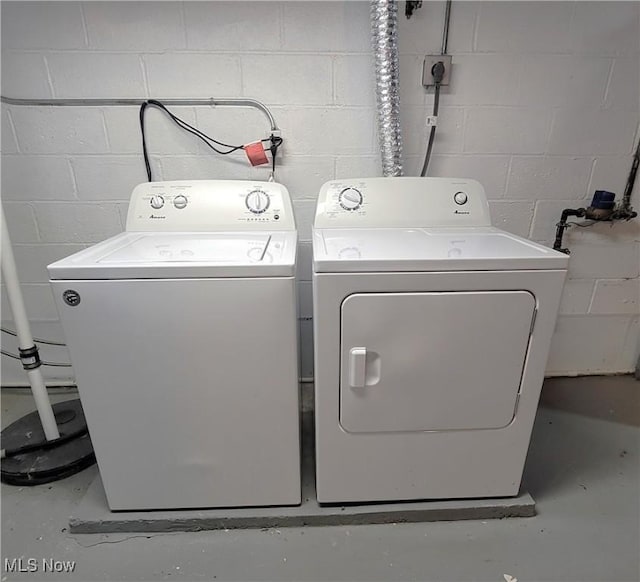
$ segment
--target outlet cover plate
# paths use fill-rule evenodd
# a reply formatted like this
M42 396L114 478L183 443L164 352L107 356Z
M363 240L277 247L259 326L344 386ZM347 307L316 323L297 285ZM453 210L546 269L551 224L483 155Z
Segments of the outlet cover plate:
M452 63L452 59L451 55L426 55L423 64L422 83L424 87L429 88L434 86L433 77L431 73L432 68L437 62L442 61L445 67L445 73L440 86L449 86L450 82L450 76Z

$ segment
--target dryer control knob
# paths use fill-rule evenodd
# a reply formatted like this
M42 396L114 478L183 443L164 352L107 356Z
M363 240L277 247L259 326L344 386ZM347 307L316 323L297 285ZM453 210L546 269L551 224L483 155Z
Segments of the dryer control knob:
M342 190L339 195L339 203L342 208L346 210L351 211L357 210L361 206L363 201L363 197L360 191L353 187L349 187Z
M188 202L187 198L183 195L179 195L174 198L173 203L176 209L181 209L185 208Z
M153 195L150 201L150 204L153 209L159 209L163 207L164 205L164 199L162 196L158 195Z
M454 194L454 199L455 203L459 205L463 205L467 203L468 199L467 193L460 191Z
M256 214L260 214L265 212L268 208L270 203L270 199L268 194L261 190L254 190L247 194L245 199L245 203L247 207L252 213Z

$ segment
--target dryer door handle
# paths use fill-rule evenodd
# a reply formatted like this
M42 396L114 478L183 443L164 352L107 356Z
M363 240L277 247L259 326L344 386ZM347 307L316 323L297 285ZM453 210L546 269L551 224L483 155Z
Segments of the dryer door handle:
M364 347L353 347L349 353L349 383L352 388L362 388L365 386L366 372L366 365L367 349Z

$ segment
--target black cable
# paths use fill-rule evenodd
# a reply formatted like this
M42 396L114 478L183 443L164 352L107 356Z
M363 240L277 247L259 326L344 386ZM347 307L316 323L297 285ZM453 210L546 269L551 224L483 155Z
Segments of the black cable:
M2 449L2 458L15 456L37 450L52 448L82 436L88 433L88 430L85 424L83 427L71 433L59 437L59 438L48 441L44 441L10 449Z
M169 117L177 126L194 135L217 153L223 155L227 155L240 149L244 149L244 146L234 146L215 140L189 124L185 121L172 113L159 101L154 99L150 99L140 104L140 133L142 133L142 154L144 158L144 164L147 171L147 178L151 183L152 179L151 166L147 149L147 141L144 126L144 116L145 112L149 106L156 107L168 115ZM225 152L220 150L210 143L209 141L221 146L231 148Z
M161 102L152 99L142 102L139 115L140 119L140 126L142 137L142 142L143 154L148 181L152 181L152 173L147 149L144 120L147 107L152 106L157 108L164 112L177 125L197 137L218 154L223 155L227 155L240 149L244 149L243 145L239 146L235 146L223 143L211 138L172 113ZM222 151L211 144L214 143L220 146L229 148L229 151Z
M141 105L139 112L139 117L140 127L142 139L142 145L143 155L148 181L151 182L152 180L152 173L148 156L145 134L144 118L144 114L148 104L145 100Z
M203 132L188 123L174 114L163 104L157 100L152 99L144 101L141 105L139 115L142 138L142 144L143 154L147 175L148 181L152 181L152 173L147 148L145 130L145 112L148 106L152 106L157 108L164 112L179 127L195 136L208 146L212 150L221 155L228 155L237 151L245 149L244 145L236 145L228 144L212 138ZM283 141L281 137L272 136L259 141L262 143L271 142L271 151L273 158L273 171L275 171L275 154ZM226 150L218 149L219 147L228 149Z
M44 344L55 346L66 346L66 344L64 343L33 337L34 342ZM17 332L4 327L0 327L0 331L7 334L12 336L17 337Z
M420 175L422 177L426 176L431 156L435 138L436 129L436 125L431 125L427 149L422 169ZM439 107L440 83L436 83L434 91L434 98L433 111L432 115L437 118Z
M276 164L276 159L278 148L282 145L283 141L281 137L272 134L269 138L271 142L270 150L272 155L272 173L275 174Z
M198 137L218 153L222 155L226 155L240 149L244 149L244 145L232 145L221 142L212 138L196 128L192 126L185 121L174 114L163 104L159 101L151 99L146 102L147 104L158 108L164 112L177 124L182 128ZM208 143L210 141L221 147L225 147L230 149L230 151L224 152L215 148Z
M70 367L73 366L69 363L63 363L53 362L41 361L40 363L45 366L56 367ZM3 349L0 349L0 353L5 356L21 361L22 361L19 355L9 352Z

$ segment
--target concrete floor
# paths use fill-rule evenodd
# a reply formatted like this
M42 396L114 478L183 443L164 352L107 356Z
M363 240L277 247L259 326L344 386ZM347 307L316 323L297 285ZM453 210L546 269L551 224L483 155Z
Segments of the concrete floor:
M526 485L537 502L537 517L500 520L377 525L155 534L69 535L66 520L95 475L95 467L61 482L32 488L2 487L2 559L25 558L76 560L74 574L29 573L11 574L3 570L1 580L300 580L475 580L504 582L506 574L521 580L631 581L640 579L640 466L639 462L640 384L630 377L555 379L547 381L535 428L525 476ZM32 409L29 395L4 390L2 396L2 426ZM69 395L56 395L56 400L69 399Z

